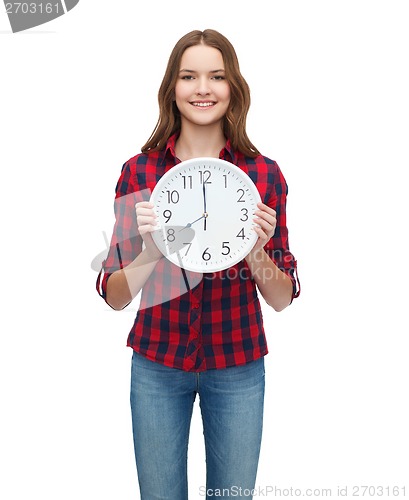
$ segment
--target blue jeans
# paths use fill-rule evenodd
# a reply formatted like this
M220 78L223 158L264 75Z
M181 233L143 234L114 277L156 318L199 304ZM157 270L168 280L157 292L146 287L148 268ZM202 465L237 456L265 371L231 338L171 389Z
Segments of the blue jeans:
M255 485L262 433L264 390L264 357L244 365L195 373L167 367L149 360L134 351L132 359L131 390L131 403L134 446L141 500L188 500L187 458L189 431L195 396L199 394L205 441L206 461L206 490L209 494L206 498L217 498L216 489L224 491L226 499L230 497L251 499L249 492ZM204 496L204 490L195 494L195 499Z

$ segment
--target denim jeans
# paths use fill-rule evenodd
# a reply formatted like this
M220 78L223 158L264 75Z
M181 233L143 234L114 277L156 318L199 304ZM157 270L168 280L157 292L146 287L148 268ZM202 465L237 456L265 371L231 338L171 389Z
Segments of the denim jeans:
M195 373L167 367L149 360L134 351L132 359L131 388L131 404L134 446L141 500L188 500L187 458L189 431L195 396L199 394L205 442L206 462L206 498L220 498L223 491L226 498L230 497L251 499L250 490L254 489L258 464L262 432L264 393L264 357L244 365ZM195 500L204 496L204 489L195 496Z

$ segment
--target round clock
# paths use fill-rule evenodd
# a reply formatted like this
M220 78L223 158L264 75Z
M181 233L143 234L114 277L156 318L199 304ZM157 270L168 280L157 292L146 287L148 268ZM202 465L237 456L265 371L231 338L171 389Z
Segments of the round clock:
M257 234L253 229L254 223L253 216L261 199L258 190L250 177L237 166L224 160L207 157L202 157L184 161L174 166L163 175L154 188L150 200L158 217L158 229L151 234L162 254L173 263L187 270L206 273L224 270L244 259L254 246L258 238Z

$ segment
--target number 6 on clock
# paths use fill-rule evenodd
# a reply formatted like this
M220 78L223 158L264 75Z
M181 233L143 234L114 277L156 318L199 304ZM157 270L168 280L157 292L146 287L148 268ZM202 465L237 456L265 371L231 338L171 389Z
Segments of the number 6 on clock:
M224 270L236 264L247 256L256 243L258 237L253 229L254 223L251 216L257 209L257 203L261 201L258 190L249 176L234 164L217 158L201 157L179 163L166 172L160 179L153 190L150 200L153 204L161 230L153 232L152 236L160 251L174 264L190 271L209 273Z

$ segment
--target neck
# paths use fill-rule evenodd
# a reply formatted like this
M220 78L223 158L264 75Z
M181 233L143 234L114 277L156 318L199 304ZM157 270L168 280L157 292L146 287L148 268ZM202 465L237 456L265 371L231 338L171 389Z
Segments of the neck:
M182 124L180 135L176 141L175 152L178 158L182 161L199 157L213 157L218 158L221 150L224 146L226 141L219 123L207 126L199 126L187 123Z

